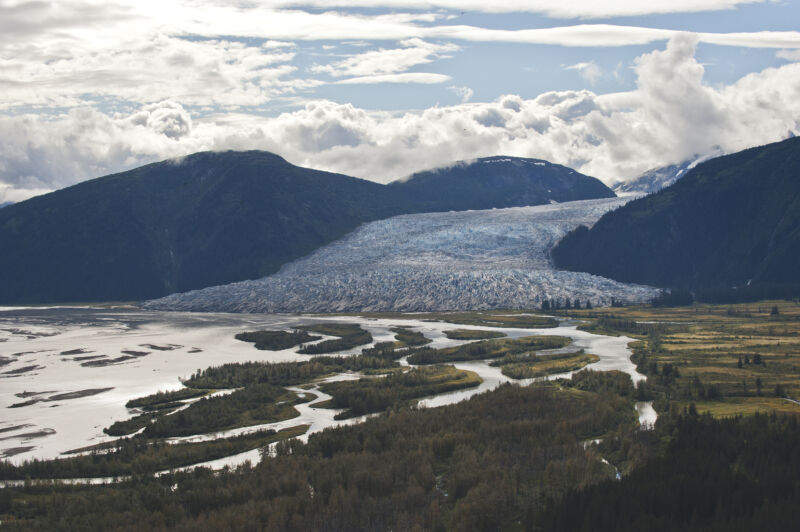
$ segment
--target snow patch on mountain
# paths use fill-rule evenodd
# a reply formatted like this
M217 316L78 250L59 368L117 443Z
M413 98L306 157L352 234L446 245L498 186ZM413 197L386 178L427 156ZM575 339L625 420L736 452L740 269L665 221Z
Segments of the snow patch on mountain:
M365 224L344 238L317 250L309 256L286 265L276 274L257 280L241 282L172 295L146 303L147 308L174 310L252 312L420 311L538 307L544 299L591 301L593 305L608 304L612 298L630 302L646 301L658 293L655 288L622 283L590 274L554 270L548 252L562 236L579 225L591 225L604 213L626 203L626 197L572 202L531 207L405 215Z

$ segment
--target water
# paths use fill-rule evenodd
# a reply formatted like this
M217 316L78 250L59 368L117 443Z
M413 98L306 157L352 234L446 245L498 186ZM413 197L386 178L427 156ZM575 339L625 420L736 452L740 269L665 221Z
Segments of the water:
M437 348L459 345L466 341L448 339L442 331L455 328L500 330L512 338L534 335L561 335L573 339L572 349L582 348L601 357L592 369L625 371L636 381L643 379L630 361L629 338L602 336L576 330L574 323L548 329L500 328L475 327L417 320L262 314L178 313L119 308L0 308L0 362L6 362L0 369L0 453L16 464L31 458L51 459L67 451L112 440L101 429L133 415L124 405L128 400L160 391L180 389L181 381L197 370L230 362L263 361L275 362L307 360L309 356L297 354L293 349L272 352L256 350L251 344L234 340L234 334L247 330L284 329L314 322L339 321L358 323L373 334L375 342L394 340L390 328L399 325L410 326L432 340L429 346ZM369 416L334 421L337 410L314 408L316 404L331 398L316 387L306 390L293 386L292 391L315 394L316 399L296 407L301 415L291 420L169 440L173 442L199 441L232 436L270 428L277 430L308 424L310 429L301 439L330 427L361 422ZM455 367L475 372L484 380L479 387L423 398L419 406L432 407L458 402L507 382L529 383L510 379L484 361L456 362ZM210 462L211 467L233 466L259 458L256 450ZM125 356L125 352L148 353L105 366L84 366L82 357L104 357L92 359L110 361ZM637 407L642 423L651 423L656 417L651 405ZM92 390L92 395L64 399L62 394ZM356 379L360 375L346 372L330 379ZM38 399L42 401L15 409L9 406ZM342 354L361 353L363 345ZM13 371L29 367L35 368L19 374Z

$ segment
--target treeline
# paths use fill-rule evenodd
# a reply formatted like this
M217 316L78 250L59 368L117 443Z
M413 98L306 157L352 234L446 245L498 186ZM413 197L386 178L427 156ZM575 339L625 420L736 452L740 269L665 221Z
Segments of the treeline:
M599 361L600 357L596 355L580 352L576 353L569 353L537 357L532 357L528 360L523 362L515 362L500 364L502 374L514 379L526 379L544 377L544 376L577 371L592 363Z
M94 452L86 455L50 460L31 460L16 466L4 461L0 462L0 480L89 478L152 474L157 472L213 460L263 447L273 442L303 434L308 429L307 424L277 432L271 429L228 438L222 438L208 441L171 444L139 438L124 438L114 442L114 447L103 452Z
M267 383L280 386L289 386L307 383L321 377L344 371L363 371L395 368L400 366L391 357L398 356L392 347L378 347L361 351L363 355L340 357L314 357L307 361L274 363L258 362L230 363L197 371L183 383L189 387L203 389L237 388L258 383Z
M392 327L390 330L395 333L395 339L405 346L421 346L432 342L432 340L424 336L424 334L420 332L411 330L408 327Z
M327 340L302 347L298 352L302 354L325 354L349 349L372 342L372 335L357 324L313 324L315 325L303 326L302 329L333 336L339 336L339 338Z
M591 323L579 325L578 328L587 332L621 334L647 335L655 333L664 333L687 332L689 329L688 325L681 324L653 323L645 323L630 319L622 318L611 315L603 315L598 317Z
M201 396L208 392L204 390L198 390L187 388L184 388L173 391L166 392L160 391L154 394L130 400L124 405L128 408L138 408L159 410L164 408L164 405L174 405L176 401L181 401Z
M800 298L800 284L780 284L759 283L734 287L727 286L713 287L704 287L691 291L684 289L663 290L660 295L650 301L654 306L669 307L690 305L695 302L717 304L725 304L744 303L768 300L787 299L795 299Z
M541 525L544 530L604 531L617 532L648 530L717 531L786 530L795 529L800 515L800 455L797 444L800 439L800 425L796 416L759 415L716 420L708 416L699 417L691 408L688 413L661 425L661 436L669 435L667 448L664 454L649 461L618 482L607 481L569 493L566 497L553 503L542 519Z
M459 404L434 409L399 409L357 425L328 430L310 436L308 445L297 441L278 445L278 457L262 461L256 468L212 474L203 470L106 486L34 486L0 490L0 516L5 530L137 530L168 529L189 531L234 530L295 531L320 530L493 530L532 527L541 517L546 499L557 499L573 487L591 485L614 474L592 448L585 450L581 442L636 422L631 402L618 396L560 392L553 386L538 385L524 388L507 385Z
M204 398L173 414L158 417L146 425L143 436L154 438L185 436L219 431L233 428L279 421L290 419L299 415L293 404L309 401L308 394L302 398L284 388L267 383L252 384L227 395Z
M453 347L440 349L424 348L418 350L407 358L408 362L415 365L445 363L458 361L479 360L496 358L538 350L544 350L564 347L571 342L570 338L557 336L531 336L515 339L503 339L474 342Z
M246 332L240 333L235 335L235 339L246 342L254 343L256 348L260 350L284 350L308 342L319 340L323 337L309 335L307 331L301 330L296 330L289 332L285 331L263 330L262 331Z
M505 333L498 331L479 330L469 329L454 329L452 330L447 330L443 331L444 335L449 339L458 340L479 340L499 338L507 336Z
M631 377L626 373L617 370L609 371L595 371L587 369L572 375L571 379L560 381L562 385L579 390L601 394L604 393L610 393L625 397L633 397L635 389Z
M479 386L482 380L475 372L459 370L451 366L431 366L411 369L404 372L392 373L383 378L363 378L356 381L347 381L329 382L321 385L320 390L332 396L329 406L348 410L336 415L337 420L375 412L379 412L408 400L455 390Z

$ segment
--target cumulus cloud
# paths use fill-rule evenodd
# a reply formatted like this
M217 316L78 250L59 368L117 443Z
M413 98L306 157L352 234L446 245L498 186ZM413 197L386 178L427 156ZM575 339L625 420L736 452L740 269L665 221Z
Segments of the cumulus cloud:
M635 177L649 168L679 162L698 154L735 151L800 133L800 63L790 63L746 76L728 86L710 86L704 82L704 67L694 58L697 36L679 33L664 49L641 55L635 62L636 88L630 92L600 95L588 90L547 92L531 99L509 94L494 101L432 107L418 112L393 113L372 111L328 101L310 102L301 109L267 118L239 112L191 117L174 99L144 106L129 115L109 115L90 108L76 109L45 122L39 116L0 117L0 181L16 190L54 189L85 179L159 159L210 149L264 149L279 153L294 163L384 182L424 169L448 164L455 160L500 154L535 157L561 163L610 183Z
M42 47L19 49L15 46L9 47L13 52L0 55L0 90L4 95L0 108L23 105L68 107L82 105L88 95L95 99L111 97L133 102L144 103L163 98L175 99L186 105L220 105L224 106L255 105L268 101L275 96L303 85L304 81L284 79L296 68L286 63L293 59L294 52L223 40L191 40L160 34L146 39L123 43L112 50L97 50L77 45L66 54L60 43Z

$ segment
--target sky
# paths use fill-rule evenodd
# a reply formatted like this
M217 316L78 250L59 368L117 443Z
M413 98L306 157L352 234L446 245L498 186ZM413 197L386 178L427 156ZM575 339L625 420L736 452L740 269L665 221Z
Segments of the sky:
M423 170L490 155L534 157L569 166L609 184L629 180L652 168L777 141L800 133L800 1L770 0L490 0L304 0L0 0L0 202L15 201L144 164L206 150L259 149L277 153L292 163L384 183Z

